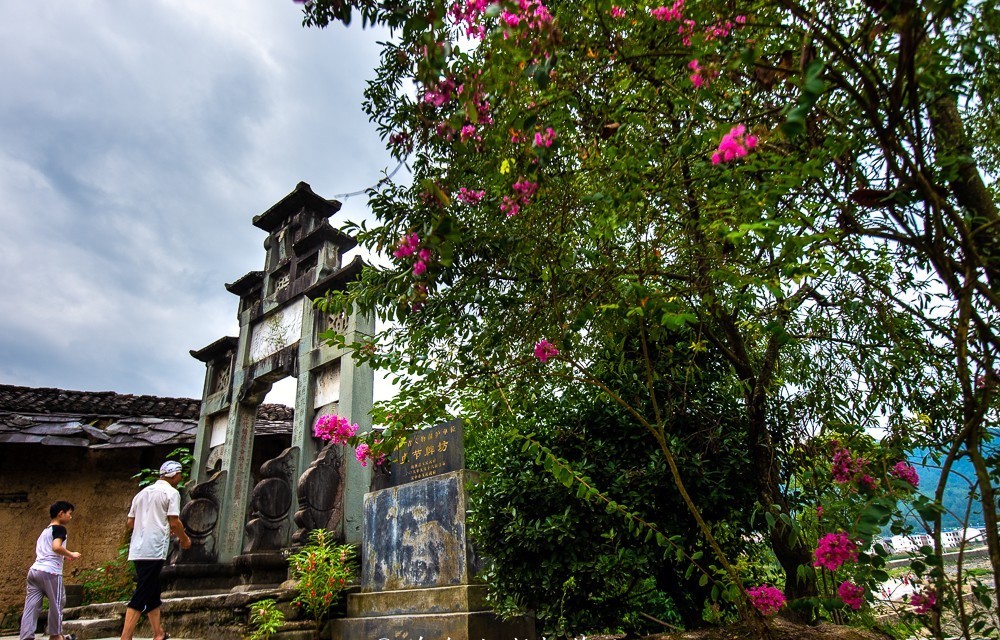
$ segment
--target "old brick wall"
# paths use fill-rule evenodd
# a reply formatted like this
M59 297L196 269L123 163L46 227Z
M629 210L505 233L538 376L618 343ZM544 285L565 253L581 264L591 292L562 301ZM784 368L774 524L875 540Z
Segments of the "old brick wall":
M34 546L39 533L49 523L48 508L55 500L66 499L75 505L74 518L69 527L68 549L82 552L82 559L65 564L66 583L73 584L74 574L85 568L94 567L115 557L118 547L125 539L125 522L130 501L137 489L136 481L130 477L144 467L157 467L169 450L154 447L98 450L76 447L47 446L32 444L7 444L0 447L0 495L27 492L27 503L0 503L0 615L23 607L25 575L34 558Z

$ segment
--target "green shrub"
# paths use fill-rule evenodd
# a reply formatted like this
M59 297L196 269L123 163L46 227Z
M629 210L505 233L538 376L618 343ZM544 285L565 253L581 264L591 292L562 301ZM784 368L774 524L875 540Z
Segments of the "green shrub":
M247 636L247 640L267 640L280 629L285 620L283 612L277 608L277 602L273 599L266 599L252 604L249 621L252 632Z
M296 588L297 595L293 602L300 606L304 613L318 622L325 620L328 616L331 608L338 603L342 591L355 577L355 548L351 545L337 545L330 530L317 529L310 532L309 543L289 558L291 578L297 581Z
M97 567L80 571L76 577L82 584L83 588L82 604L87 604L111 602L116 602L129 599L134 588L134 567L128 560L128 542L118 549L116 558Z
M521 450L523 442L496 426L478 429L470 448L470 466L489 473L474 490L470 529L480 554L488 560L481 574L488 583L491 604L505 615L528 609L535 612L539 633L551 637L605 631L639 633L665 630L650 618L676 625L701 625L705 603L711 596L712 583L702 584L700 571L689 572L690 561L643 539L631 534L619 513L609 513L604 505L578 499L576 483L568 488ZM651 437L620 407L589 390L572 390L548 400L538 398L533 421L516 424L519 432L529 431L607 496L654 525L691 554L704 551L702 566L708 567L711 555L673 484L667 464ZM708 392L694 409L679 413L668 427L668 436L687 488L722 546L734 557L752 544L748 526L755 499L751 484L738 481L731 469L747 466L740 412Z

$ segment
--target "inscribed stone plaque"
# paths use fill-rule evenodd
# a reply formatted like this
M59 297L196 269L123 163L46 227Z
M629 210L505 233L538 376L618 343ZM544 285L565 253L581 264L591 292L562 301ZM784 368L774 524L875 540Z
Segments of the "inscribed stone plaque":
M228 421L228 413L220 413L209 418L210 424L210 442L209 446L213 448L224 444L226 440L226 433Z
M331 404L340 400L340 364L338 360L329 366L322 369L315 377L314 400L314 408L317 409L325 405Z
M462 424L460 419L412 433L406 444L396 451L390 469L390 487L422 479L463 469L465 464Z
M266 357L298 342L301 336L301 328L304 298L300 298L258 322L251 327L251 343L250 356L251 362L258 362Z

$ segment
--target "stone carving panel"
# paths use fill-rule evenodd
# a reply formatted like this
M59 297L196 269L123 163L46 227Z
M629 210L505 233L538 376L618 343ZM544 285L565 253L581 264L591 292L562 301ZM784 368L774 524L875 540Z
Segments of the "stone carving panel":
M331 443L318 452L317 457L299 479L297 488L298 492L299 508L294 517L295 524L299 527L293 535L292 542L297 545L305 544L311 531L318 528L325 528L331 530L337 540L343 540L343 504L344 482L342 466L344 446Z
M288 536L288 514L293 504L293 488L295 460L298 454L298 447L291 447L284 450L279 456L264 463L260 471L260 480L253 490L251 500L251 514L245 528L246 536L242 553L253 553L281 549L286 543Z

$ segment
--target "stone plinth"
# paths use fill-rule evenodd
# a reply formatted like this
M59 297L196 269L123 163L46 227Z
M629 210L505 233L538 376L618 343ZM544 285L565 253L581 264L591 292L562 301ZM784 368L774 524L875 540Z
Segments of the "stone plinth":
M469 583L478 568L474 551L466 535L467 485L477 481L478 473L466 470L461 470L366 494L364 502L364 531L361 585L363 592L449 586Z
M486 586L475 581L478 562L472 545L466 534L467 487L478 480L477 472L459 470L370 493L365 496L361 591L347 596L347 617L331 621L328 637L332 640L534 640L534 620L529 617L501 621L485 603Z

